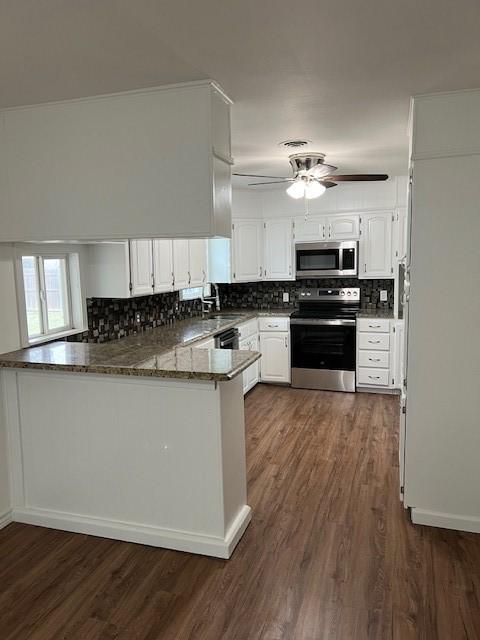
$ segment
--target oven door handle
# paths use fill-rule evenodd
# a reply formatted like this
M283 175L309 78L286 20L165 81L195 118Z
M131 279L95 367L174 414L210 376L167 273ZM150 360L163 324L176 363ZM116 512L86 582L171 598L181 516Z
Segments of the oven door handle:
M356 319L324 319L310 318L306 319L298 318L290 318L290 325L309 325L332 326L356 326Z

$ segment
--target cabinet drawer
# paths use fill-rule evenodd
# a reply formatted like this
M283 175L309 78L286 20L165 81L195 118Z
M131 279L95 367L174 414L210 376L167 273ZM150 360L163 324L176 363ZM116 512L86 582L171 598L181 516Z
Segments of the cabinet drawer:
M259 329L261 332L278 331L289 331L289 317L260 317L258 322L259 324Z
M244 323L238 326L239 334L239 339L242 340L258 333L258 322L256 318Z
M360 367L362 367L389 368L389 352L383 351L379 351L359 350L358 355L358 363Z
M359 318L357 321L358 330L361 332L368 332L389 333L390 329L390 322L388 319L364 318Z
M387 333L383 334L379 333L359 333L358 336L359 348L367 350L377 350L388 351L390 344L390 335Z
M389 373L388 369L369 368L363 367L358 367L358 375L357 384L360 385L383 386L389 386Z

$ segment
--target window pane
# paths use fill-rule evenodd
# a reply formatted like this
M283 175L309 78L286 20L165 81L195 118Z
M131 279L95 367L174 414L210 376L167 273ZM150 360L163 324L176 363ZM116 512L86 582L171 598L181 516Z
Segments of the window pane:
M49 331L53 331L68 327L69 323L69 310L67 289L66 266L66 262L65 258L44 258L43 266L44 266L46 310L48 327Z
M30 338L38 336L43 332L38 273L38 262L36 258L31 256L23 256L22 261L23 274L26 309L28 334Z

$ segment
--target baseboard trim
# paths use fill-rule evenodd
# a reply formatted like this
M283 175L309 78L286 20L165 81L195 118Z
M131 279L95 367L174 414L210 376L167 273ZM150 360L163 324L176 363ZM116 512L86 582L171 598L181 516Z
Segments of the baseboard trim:
M400 395L401 391L399 389L395 388L367 387L369 386L357 386L356 391L360 393L370 393L386 395Z
M12 522L12 510L8 510L0 514L0 529L4 528L5 527Z
M463 516L455 514L437 512L411 507L411 519L414 524L418 524L456 530L476 533L480 533L480 518L473 516Z
M85 516L48 510L27 508L13 510L11 516L14 521L23 523L113 539L187 552L228 559L249 523L251 519L251 509L248 505L244 505L230 526L224 538L181 531L166 529L158 527Z

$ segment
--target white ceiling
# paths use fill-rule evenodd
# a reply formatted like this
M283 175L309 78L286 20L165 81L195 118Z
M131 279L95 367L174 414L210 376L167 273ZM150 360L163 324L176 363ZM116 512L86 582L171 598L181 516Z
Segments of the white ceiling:
M207 78L217 79L234 101L232 139L237 171L289 175L288 152L276 143L289 138L305 138L312 141L310 149L327 153L327 161L339 166L341 172L365 171L405 173L407 158L406 130L410 95L414 94L473 87L480 85L480 2L476 0L305 0L295 3L279 0L0 0L0 106L27 104L131 89L167 83Z

